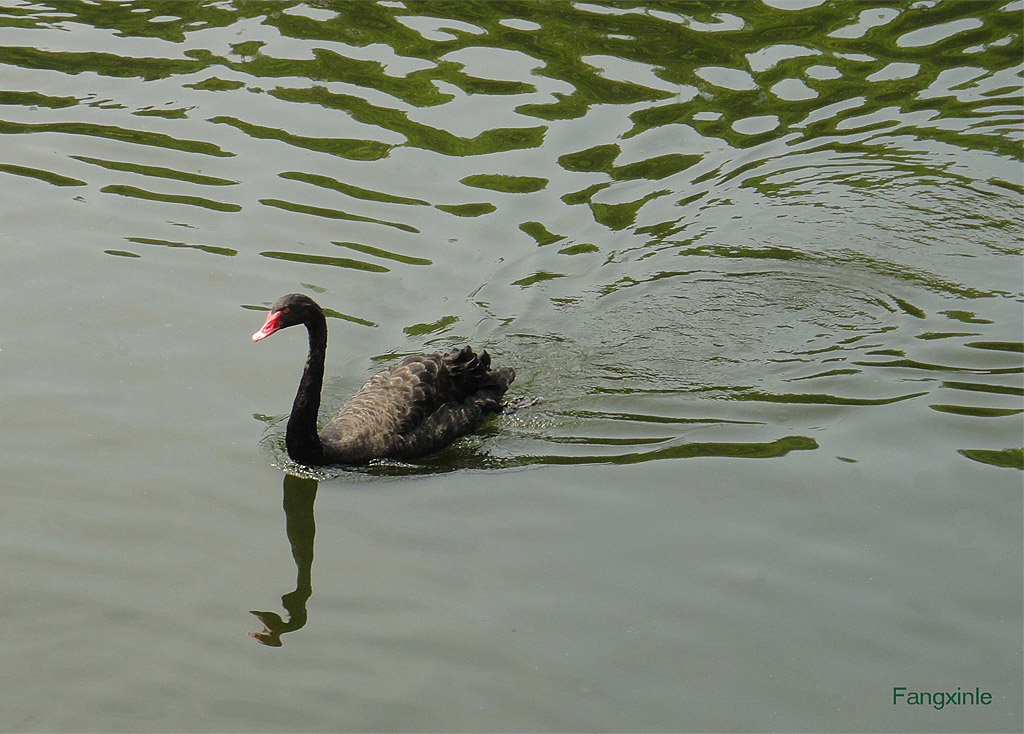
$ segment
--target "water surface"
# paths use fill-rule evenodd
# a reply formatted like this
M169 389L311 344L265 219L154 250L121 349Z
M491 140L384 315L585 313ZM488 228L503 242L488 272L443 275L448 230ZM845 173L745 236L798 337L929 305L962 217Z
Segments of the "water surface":
M1022 444L1022 2L322 2L62 2L0 2L0 313L2 575L2 731L675 730L1015 731L1022 726ZM422 462L309 472L286 459L282 433L306 346L298 331L250 343L268 305L289 291L313 295L331 316L325 417L377 368L408 353L473 343L519 371L511 395L545 397L543 405L492 420L477 434ZM894 706L893 687L928 691L989 690L990 706Z

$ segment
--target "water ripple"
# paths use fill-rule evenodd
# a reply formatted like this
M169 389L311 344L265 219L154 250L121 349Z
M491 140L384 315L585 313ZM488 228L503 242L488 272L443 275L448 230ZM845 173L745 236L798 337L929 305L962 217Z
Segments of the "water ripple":
M521 368L515 389L549 398L542 410L501 421L493 456L469 441L466 466L642 461L719 456L781 456L794 449L814 449L827 416L899 410L914 424L948 419L951 442L962 424L1020 422L1020 226L1020 7L995 3L932 3L854 9L827 2L783 11L760 3L538 3L164 4L159 7L44 1L0 10L5 39L0 49L0 137L9 142L0 173L102 216L114 229L99 252L126 258L116 266L135 267L138 259L205 260L219 282L266 279L279 288L314 290L339 322L384 328L363 361L384 363L398 354L478 339ZM1003 466L1000 446L957 446L961 457ZM109 249L110 240L132 243L137 251Z

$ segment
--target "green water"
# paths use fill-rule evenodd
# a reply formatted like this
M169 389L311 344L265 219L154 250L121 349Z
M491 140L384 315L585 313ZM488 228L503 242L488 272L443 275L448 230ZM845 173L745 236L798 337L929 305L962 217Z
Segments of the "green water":
M1024 382L1022 95L1024 2L854 2L104 2L0 1L0 465L1 469L0 731L1016 731L1021 729ZM471 343L518 370L510 396L543 396L543 404L494 419L476 434L419 463L307 471L284 456L283 428L304 357L305 337L292 330L255 345L248 340L277 296L298 290L316 298L330 315L325 418L377 368L405 354ZM893 703L894 689L991 692L989 704L933 706Z

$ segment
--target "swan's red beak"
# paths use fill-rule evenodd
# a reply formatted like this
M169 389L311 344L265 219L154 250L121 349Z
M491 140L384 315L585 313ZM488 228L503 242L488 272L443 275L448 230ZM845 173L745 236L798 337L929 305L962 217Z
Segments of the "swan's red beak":
M252 340L255 342L263 339L269 336L281 328L280 321L283 312L278 311L269 313L265 322L261 329L256 332L252 335Z

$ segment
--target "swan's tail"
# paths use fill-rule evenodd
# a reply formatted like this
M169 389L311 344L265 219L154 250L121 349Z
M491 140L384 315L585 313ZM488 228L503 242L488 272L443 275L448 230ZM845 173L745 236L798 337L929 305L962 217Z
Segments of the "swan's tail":
M454 382L468 394L484 391L493 393L497 403L515 378L515 371L512 367L490 368L491 356L484 350L478 356L469 345L447 354L443 359L450 371Z

